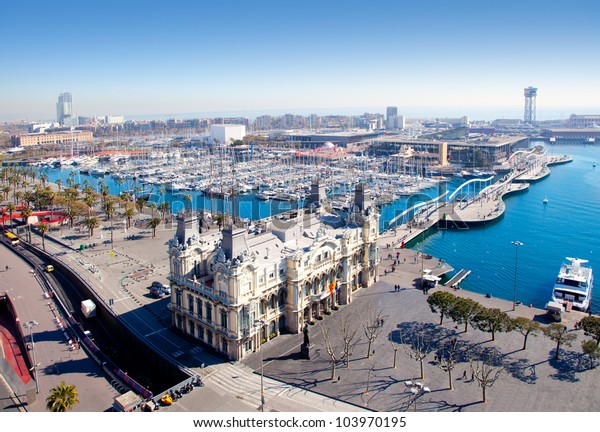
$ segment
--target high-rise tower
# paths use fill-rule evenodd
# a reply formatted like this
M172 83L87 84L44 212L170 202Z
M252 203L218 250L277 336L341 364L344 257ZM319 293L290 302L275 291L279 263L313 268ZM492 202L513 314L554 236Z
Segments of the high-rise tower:
M60 124L64 124L65 117L69 119L73 117L72 100L72 95L69 93L62 93L58 95L57 110L57 120Z
M396 122L397 117L398 115L398 111L397 107L393 106L388 106L386 110L386 125L388 129L393 129L397 127Z
M529 87L524 89L525 102L524 115L524 122L528 124L533 124L536 120L536 104L537 88Z

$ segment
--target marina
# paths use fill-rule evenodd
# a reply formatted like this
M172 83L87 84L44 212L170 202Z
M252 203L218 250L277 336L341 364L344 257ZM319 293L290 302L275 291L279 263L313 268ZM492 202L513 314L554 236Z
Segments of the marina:
M70 179L80 184L86 182L98 190L105 184L114 193L143 193L155 204L165 200L171 203L171 212L176 213L185 207L185 196L191 197L194 207L209 212L230 212L234 200L237 215L248 220L263 219L305 204L310 192L310 184L317 178L326 185L328 199L324 205L333 216L347 212L352 196L352 187L359 181L365 181L371 186L373 201L379 204L381 214L380 231L396 230L398 239L410 247L419 248L423 240L425 253L442 257L454 267L471 269L471 276L461 283L465 288L505 298L513 297L508 288L512 285L510 248L496 256L490 246L498 241L492 234L481 246L482 258L491 257L491 262L479 262L463 258L473 256L472 249L464 249L473 235L497 231L499 226L507 223L506 218L524 205L533 206L530 196L539 196L537 203L542 209L557 209L560 203L545 185L557 176L549 174L548 167L574 161L565 155L580 147L549 145L542 156L532 156L534 147L540 144L534 142L518 161L528 163L529 169L514 163L516 169L507 175L468 175L426 178L386 172L384 164L379 171L374 170L378 163L359 157L337 166L323 164L305 165L286 159L287 163L277 162L263 154L265 163L258 164L247 161L232 163L236 157L220 162L218 158L210 159L198 171L208 186L201 190L189 189L190 181L171 181L170 187L164 183L152 184L154 176L162 171L161 178L175 178L169 167L171 162L186 167L189 174L194 163L181 156L143 155L151 160L159 160L155 165L134 162L121 156L113 157L114 163L99 176L84 173L75 166L58 167L56 163L39 168L52 181ZM533 291L529 289L518 294L520 302L543 308L549 297L552 284L547 280ZM587 159L587 169L593 172L592 161L600 156L596 154ZM216 183L222 171L232 176ZM505 199L517 201L521 204L507 206ZM173 188L173 184L187 184L186 189ZM406 195L409 188L414 188L413 195ZM260 165L262 169L252 170L252 165ZM522 198L509 198L519 192ZM478 283L481 279L489 280L485 285ZM533 233L540 227L533 224ZM501 287L498 278L505 281ZM552 205L547 204L551 195ZM451 237L451 245L445 242Z

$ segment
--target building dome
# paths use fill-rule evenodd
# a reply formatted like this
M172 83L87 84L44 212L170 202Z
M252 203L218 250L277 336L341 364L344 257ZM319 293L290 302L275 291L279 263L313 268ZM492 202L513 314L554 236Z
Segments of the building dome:
M335 146L332 142L328 141L329 142L325 142L323 145L324 148L329 149L335 148Z

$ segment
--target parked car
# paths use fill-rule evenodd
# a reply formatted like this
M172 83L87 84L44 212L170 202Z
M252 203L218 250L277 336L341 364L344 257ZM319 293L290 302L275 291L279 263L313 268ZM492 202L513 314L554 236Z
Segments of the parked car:
M162 288L162 285L159 287L152 286L150 290L150 293L153 297L158 298L162 298L165 294Z
M161 288L163 287L163 283L162 283L158 281L153 281L151 285L151 288Z
M163 286L162 284L162 289L165 295L171 295L171 286L166 284L164 284Z

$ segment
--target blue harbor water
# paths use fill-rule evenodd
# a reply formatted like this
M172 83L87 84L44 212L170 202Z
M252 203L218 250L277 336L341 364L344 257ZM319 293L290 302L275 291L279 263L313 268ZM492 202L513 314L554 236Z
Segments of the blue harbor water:
M526 305L543 308L550 298L552 288L562 262L568 257L588 259L596 277L600 271L600 225L598 221L600 214L600 167L593 167L594 163L600 162L600 145L583 145L548 145L548 154L553 155L570 154L575 159L572 163L551 167L551 174L543 180L532 184L527 192L506 197L506 210L503 218L494 223L465 230L437 230L425 238L424 252L444 259L458 271L462 268L472 270L471 275L461 284L462 288L496 297L513 300L515 261L517 261L517 300ZM600 312L600 288L596 288L591 308L594 313ZM516 247L511 241L522 241L516 256ZM548 204L543 204L544 197L548 197ZM420 249L420 243L415 248Z
M575 158L572 163L552 167L550 176L532 185L526 193L506 197L506 212L500 220L480 227L458 230L433 230L425 237L424 252L443 258L458 271L463 267L473 272L461 285L465 289L510 300L513 296L515 268L517 260L517 300L524 304L542 308L550 298L551 290L561 264L567 256L587 259L596 272L600 272L600 251L600 230L597 218L600 213L600 167L594 169L593 164L600 162L600 145L555 145L547 146L549 155L569 154ZM165 200L171 203L173 214L184 208L184 195L191 194L194 207L218 212L231 210L231 199L210 198L197 191L167 192L163 194L155 187L149 201L158 203ZM303 202L260 201L252 194L236 197L240 218L260 219L294 208ZM76 182L82 184L87 180L93 188L99 191L101 182L108 186L111 194L117 195L122 191L132 189L137 185L129 178L120 186L112 176L100 177L82 174L72 168L63 169L43 168L51 183L61 178L64 182L73 171ZM420 200L416 197L404 198L381 207L381 230L385 229L392 218ZM439 188L429 188L422 192L423 199L437 197L441 192ZM591 309L596 313L600 312L600 291L596 290ZM446 185L450 192L461 184L462 180L452 180ZM516 247L511 241L522 241L516 258ZM413 248L420 250L421 246L418 242ZM549 200L548 204L542 204L545 197Z

